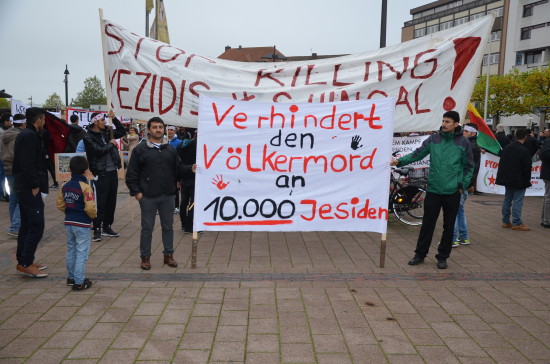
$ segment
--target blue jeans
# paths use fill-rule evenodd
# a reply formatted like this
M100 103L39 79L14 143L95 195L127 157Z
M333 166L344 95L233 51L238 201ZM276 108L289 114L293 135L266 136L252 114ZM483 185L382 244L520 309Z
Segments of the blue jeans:
M454 227L453 242L455 242L459 239L468 240L467 222L464 207L465 202L468 196L468 192L467 190L463 192L460 199L460 203Z
M7 179L10 191L9 210L10 219L11 223L10 227L8 229L9 232L18 232L20 225L20 212L17 195L16 196L14 185L14 175L6 175L6 179Z
M88 255L90 244L90 228L70 225L65 225L67 238L67 246L66 265L69 279L74 279L75 284L82 284L85 278L85 266L88 259Z
M524 197L525 195L526 189L515 189L506 187L504 200L502 206L502 223L510 223L510 214L512 218L512 225L516 226L522 224L521 215Z

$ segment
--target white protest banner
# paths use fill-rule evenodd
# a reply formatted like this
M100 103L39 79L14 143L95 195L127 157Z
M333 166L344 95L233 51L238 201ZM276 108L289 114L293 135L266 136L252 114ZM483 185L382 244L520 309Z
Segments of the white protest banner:
M316 104L290 104L247 102L212 98L201 95L197 147L197 165L194 225L194 230L285 231L370 231L386 233L388 213L389 179L393 125L394 100L390 98L373 101L362 101Z
M354 100L365 100L392 97L395 101L395 131L430 131L439 129L442 114L447 110L456 110L464 117L481 63L485 47L495 16L491 14L475 21L403 43L370 52L331 58L293 62L262 63L229 61L197 55L171 45L138 35L108 20L102 20L101 26L105 45L104 58L112 106L116 113L143 120L158 116L178 126L197 127L198 96L203 94L213 97L245 101L291 103L321 103Z
M94 113L98 113L102 114L107 115L108 111L93 111L85 110L74 108L65 108L65 119L70 123L70 116L75 115L79 117L79 121L78 125L84 127L88 125L91 121L91 115ZM117 117L123 124L131 122L131 119L124 117Z
M31 107L30 105L27 105L18 100L12 98L11 101L11 114L14 115L19 113L25 115L27 109ZM61 116L60 112L55 112L49 111L49 113L54 115L59 118L61 117Z
M429 135L424 135L420 136L394 137L392 147L392 153L397 153L394 157L398 158L411 153L422 145L423 141L427 139ZM427 168L430 164L429 155L423 159L419 161L410 164L408 165L417 168Z
M79 121L78 125L82 127L86 127L90 124L91 120L91 115L94 113L105 114L103 115L107 116L108 112L104 111L91 111L79 109L71 108L65 108L65 117L67 122L70 122L70 115L76 115L79 117ZM121 138L115 140L118 146L119 150L123 150L123 143ZM122 118L118 117L119 121Z
M20 114L26 115L25 114L26 109L32 107L30 106L25 104L20 101L13 98L11 98L11 115Z
M496 179L498 167L501 158L489 153L481 153L480 167L477 179L476 189L480 192L503 195L505 194L505 187L496 184ZM544 182L540 177L541 161L533 162L531 174L531 182L532 186L526 189L526 196L544 196Z

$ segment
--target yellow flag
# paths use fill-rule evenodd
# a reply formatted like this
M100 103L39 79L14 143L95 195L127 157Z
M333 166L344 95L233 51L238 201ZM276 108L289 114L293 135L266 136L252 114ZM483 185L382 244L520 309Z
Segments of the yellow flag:
M150 37L169 44L170 43L168 29L167 24L167 20L163 0L157 0L157 4L155 13L156 15L150 30Z
M154 6L154 1L152 0L146 0L146 11L148 12L152 10Z

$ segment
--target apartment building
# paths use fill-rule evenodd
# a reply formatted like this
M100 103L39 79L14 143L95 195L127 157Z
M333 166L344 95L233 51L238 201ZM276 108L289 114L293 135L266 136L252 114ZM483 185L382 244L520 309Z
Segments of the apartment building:
M424 36L459 25L491 13L496 16L489 41L485 48L485 54L478 74L504 74L515 68L522 72L526 71L533 67L547 66L550 60L550 0L438 0L410 10L412 20L406 21L402 29L402 42ZM518 115L501 119L502 124L510 126L530 126L539 120L539 115Z

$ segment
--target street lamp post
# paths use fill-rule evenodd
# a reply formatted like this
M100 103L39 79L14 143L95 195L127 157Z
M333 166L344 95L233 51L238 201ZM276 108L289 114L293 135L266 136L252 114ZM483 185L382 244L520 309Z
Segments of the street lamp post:
M381 20L380 41L380 48L384 48L386 45L386 37L387 9L387 0L382 0L381 16Z
M32 107L33 106L32 99L32 94L31 97L27 99L30 101L30 106Z
M66 70L64 71L65 79L64 77L65 89L65 100L66 100L65 104L68 108L68 77L69 73L67 65L66 66Z

